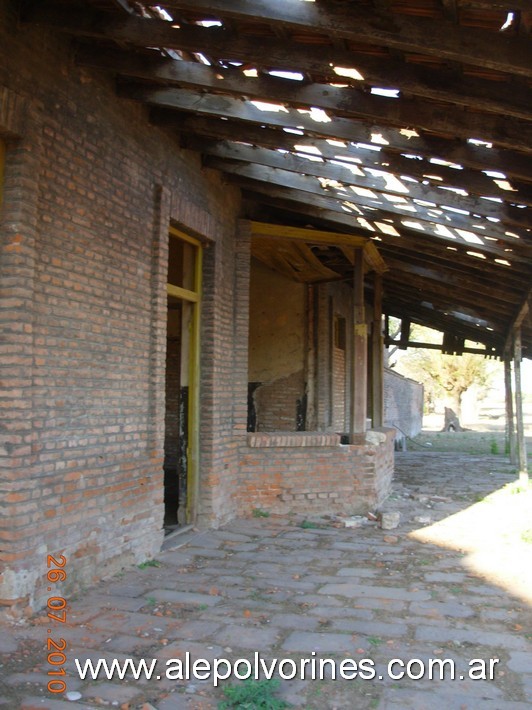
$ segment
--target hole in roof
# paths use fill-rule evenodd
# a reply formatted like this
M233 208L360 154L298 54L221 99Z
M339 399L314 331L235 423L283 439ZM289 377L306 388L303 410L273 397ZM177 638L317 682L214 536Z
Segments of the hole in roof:
M338 166L352 173L352 175L360 177L365 177L365 173L359 168L354 164L350 164L352 163L347 164L341 161L331 160L330 164Z
M289 113L286 107L280 104L268 102L257 100L252 100L248 103L250 103L254 106L261 111L268 112L273 112L275 113L282 112Z
M326 141L329 145L339 147L347 147L347 142L336 139L326 139Z
M502 179L506 179L507 175L503 173L498 171L484 170L480 172L482 172L489 177L493 178Z
M458 195L466 197L469 193L465 190L461 188L457 188L449 186L443 185L438 186L439 189L445 190L453 192Z
M258 76L258 72L256 68L253 68L249 69L245 69L243 72L246 77L257 78Z
M451 246L446 246L446 249L449 250L456 252L459 250L455 247Z
M481 139L472 138L468 138L467 142L476 146L491 148L493 147L493 143L485 141Z
M400 134L404 136L408 139L415 137L419 137L419 133L414 129L404 128L399 130Z
M282 131L288 133L303 136L305 135L303 130L295 128L282 127Z
M506 266L511 266L511 263L505 259L495 258L494 261L495 263Z
M471 256L485 260L486 260L486 256L483 254L478 252L470 251L468 250L466 253Z
M457 229L457 232L467 243L483 245L483 241L479 237L473 233L467 230Z
M362 210L356 205L354 203L347 201L343 201L341 205L342 209L345 211L350 213L355 212L361 215L363 214Z
M420 231L425 231L423 225L420 223L416 221L412 220L402 220L401 222L404 226L416 229Z
M501 198L497 197L483 196L481 196L481 199L488 200L494 202L501 203L503 202Z
M499 223L501 220L499 218L491 217L489 216L485 218L490 222Z
M508 180L503 180L495 179L494 181L498 186L501 189L507 191L513 191L517 192L517 191L511 184Z
M461 209L445 205L442 205L442 209L458 214L469 216L470 213L468 211Z
M387 223L376 221L375 224L383 233L393 236L400 237L400 233L391 225Z
M334 66L332 64L329 66L333 66L333 70L337 75L357 80L362 81L364 80L364 76L356 69L352 67L346 67Z
M508 236L513 238L520 239L520 236L517 234L509 231L505 231L505 236Z
M307 114L312 119L317 122L327 123L332 121L323 109L319 109L314 107L309 108L311 109L297 109L298 113L303 114Z
M377 195L372 191L369 189L361 187L355 186L351 186L351 190L361 197L367 197L373 199L377 199Z
M437 235L449 238L456 240L456 235L451 232L446 226L439 224L435 225L434 233Z
M307 153L318 156L322 156L322 152L318 148L314 146L310 146L295 144L293 149L297 152L302 153Z
M422 161L424 158L421 156L414 154L401 154L401 157L408 158L406 159L418 160Z
M209 19L207 20L203 20L197 21L193 24L204 27L219 27L223 26L221 20L215 19Z
M356 146L355 147L360 149L367 150L379 151L381 150L380 146L363 143L357 143L352 145Z
M413 212L415 209L403 196L392 194L386 193L382 193L384 198L389 202L393 203L400 206L404 205L409 207Z
M423 177L428 179L429 180L443 181L443 178L440 176L432 174L424 174Z
M461 164L454 163L444 160L437 158L430 158L429 161L430 163L447 167L454 169L461 170L463 170L463 166L459 165Z
M362 217L357 217L357 222L364 228L370 231L375 232L376 230L368 220Z
M395 99L399 98L399 93L400 93L398 89L390 89L374 87L370 91L371 94L391 98L395 98Z
M304 75L299 72L286 71L280 70L273 70L268 72L269 75L281 78L297 81L301 81L304 79Z
M514 22L515 18L515 13L512 11L508 11L507 16L504 23L500 26L500 31L504 31L509 28L511 27Z
M193 55L199 62L208 66L211 66L211 62L206 58L204 54L197 52L199 53L193 53Z
M160 18L168 21L172 21L173 19L171 15L165 9L158 5L151 8L156 11Z
M372 133L371 138L372 143L373 143L380 145L389 145L389 141L386 140L381 133Z

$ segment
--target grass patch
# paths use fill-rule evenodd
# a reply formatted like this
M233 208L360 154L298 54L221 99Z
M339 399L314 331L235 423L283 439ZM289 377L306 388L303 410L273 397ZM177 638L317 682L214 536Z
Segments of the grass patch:
M145 569L155 567L160 567L161 563L156 560L148 560L144 562L137 565L138 569L144 570Z
M315 522L311 521L309 521L305 519L298 526L304 529L318 529L322 527L321 525Z
M252 511L252 516L255 518L268 518L270 515L270 513L259 508L254 508Z
M524 542L528 544L532 544L532 529L528 529L521 534L521 538Z
M257 680L247 680L241 683L227 686L222 689L226 700L219 701L218 710L283 710L290 707L288 703L274 695L280 684L278 679L255 681Z

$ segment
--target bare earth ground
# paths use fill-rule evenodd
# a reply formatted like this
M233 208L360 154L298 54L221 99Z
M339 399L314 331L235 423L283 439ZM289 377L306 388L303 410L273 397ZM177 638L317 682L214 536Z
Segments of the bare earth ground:
M194 658L252 658L255 650L265 658L336 658L372 659L382 680L283 680L277 694L297 708L352 710L439 710L522 710L532 707L532 490L516 484L515 472L502 454L476 453L490 443L491 432L467 432L463 435L424 433L419 442L433 445L397 454L394 491L383 510L402 514L398 528L385 531L372 521L354 528L336 527L334 519L258 518L235 521L221 530L187 534L158 556L157 565L130 569L69 601L68 622L60 633L68 642L66 670L68 690L81 696L73 701L46 692L51 667L46 663L47 618L43 611L24 625L3 627L0 637L0 708L48 709L119 707L123 710L211 710L224 696L210 681L171 681L164 679L164 663L189 651ZM74 658L157 658L163 679L80 680L75 670ZM456 679L392 680L386 677L386 663L391 659L453 659L456 664ZM498 658L494 680L471 680L466 676L469 660ZM464 450L455 454L446 449L451 445Z

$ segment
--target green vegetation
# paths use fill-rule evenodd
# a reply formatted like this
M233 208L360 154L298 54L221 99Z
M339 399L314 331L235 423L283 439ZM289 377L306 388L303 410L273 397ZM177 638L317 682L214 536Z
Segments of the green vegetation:
M521 538L524 542L528 544L532 544L532 529L528 529L521 534Z
M259 508L254 508L252 512L253 517L258 518L268 518L270 515L270 513Z
M144 570L145 569L155 567L160 567L161 563L156 560L151 559L153 560L148 560L144 562L137 565L138 569Z
M279 688L280 681L276 679L258 681L250 679L238 684L233 684L222 688L226 699L218 704L218 710L283 710L290 706L287 702L274 696L274 692Z
M321 527L318 523L310 521L309 521L305 519L298 526L304 529L317 529Z

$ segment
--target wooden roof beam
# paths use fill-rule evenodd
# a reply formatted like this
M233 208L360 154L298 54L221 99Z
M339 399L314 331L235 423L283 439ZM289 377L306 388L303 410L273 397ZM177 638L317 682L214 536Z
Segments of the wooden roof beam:
M521 209L477 198L459 196L451 191L409 182L393 176L373 176L368 173L364 174L364 166L333 163L323 160L317 161L310 154L308 159L299 155L245 145L235 142L209 142L202 139L189 143L189 147L210 156L252 163L279 168L297 173L332 179L342 183L382 193L395 194L410 200L415 199L466 211L473 215L496 218L504 223L527 228L532 227L532 217L529 209ZM513 239L505 236L505 229L491 222L485 223L471 216L471 220L484 225L488 234L496 235L502 239L513 243ZM381 170L386 171L384 165Z
M391 13L369 13L366 7L351 3L348 8L343 4L330 4L303 2L296 0L256 0L251 4L238 0L166 0L165 6L195 13L202 12L222 18L227 17L239 20L266 23L360 42L377 44L409 52L415 52L527 76L532 76L532 51L529 43L525 39L474 28L457 26L445 20L430 20Z

